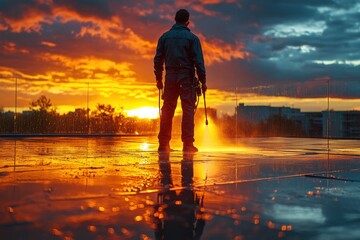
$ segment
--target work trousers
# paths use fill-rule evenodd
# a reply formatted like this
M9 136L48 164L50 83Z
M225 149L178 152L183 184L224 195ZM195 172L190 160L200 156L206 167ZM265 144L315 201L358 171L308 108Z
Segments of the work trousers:
M196 101L196 92L193 86L194 76L194 72L187 70L173 70L171 71L166 71L164 90L163 98L164 102L161 110L160 129L158 136L159 143L164 145L168 144L171 139L172 125L172 121L177 104L178 99L180 95L182 111L181 138L184 144L192 144L194 141L194 113Z

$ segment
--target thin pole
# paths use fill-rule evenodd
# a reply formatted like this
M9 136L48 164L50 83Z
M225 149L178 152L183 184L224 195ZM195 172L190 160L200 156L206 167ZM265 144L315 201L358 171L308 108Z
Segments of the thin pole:
M329 126L330 120L329 122L330 114L330 104L329 89L329 79L327 79L327 113L328 111L327 118L327 132L328 146L329 148L329 130L330 130Z
M18 83L17 76L15 79L15 100L14 98L15 103L15 107L14 120L14 133L17 133L17 99Z
M90 132L90 126L89 113L90 109L89 111L89 80L87 83L87 134L91 133Z
M235 93L236 95L235 94L236 99L235 114L235 124L236 122L235 126L236 128L235 131L235 135L236 141L237 143L238 129L238 105L237 94L237 90L238 90L236 86L235 90L236 89Z
M17 153L16 154L17 146L17 141L15 137L14 144L14 155L13 168L13 172L17 171L16 170L16 167Z
M328 78L327 81L327 159L327 166L328 172L330 169L330 131L329 133L330 129L330 95L330 78Z

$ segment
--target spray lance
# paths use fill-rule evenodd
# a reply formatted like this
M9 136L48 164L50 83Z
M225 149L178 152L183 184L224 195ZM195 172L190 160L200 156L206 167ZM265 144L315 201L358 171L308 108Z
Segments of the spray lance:
M202 87L200 82L197 77L194 77L194 88L195 88L198 99L197 102L195 109L196 109L199 101L199 99L202 93L203 93L204 101L205 117L205 124L208 125L207 113L206 104L206 100L205 93L206 92L202 91Z
M205 124L208 125L207 113L206 102L205 92L203 92L204 102L205 116Z
M159 111L158 109L159 113L159 117L161 117L161 103L160 103L162 96L161 98L162 92L164 90L160 89L158 90L159 92L158 101L158 105Z

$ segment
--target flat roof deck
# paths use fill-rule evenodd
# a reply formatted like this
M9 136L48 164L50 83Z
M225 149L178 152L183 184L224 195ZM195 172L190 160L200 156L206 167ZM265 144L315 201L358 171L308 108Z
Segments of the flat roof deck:
M212 143L199 143L200 152L193 154L181 152L181 143L175 140L171 143L175 151L168 154L157 154L157 137L98 137L87 138L63 137L13 138L0 138L0 239L156 239L161 236L171 239L185 239L189 237L207 239L360 239L360 140L332 140L328 143L326 139L270 138L248 138Z

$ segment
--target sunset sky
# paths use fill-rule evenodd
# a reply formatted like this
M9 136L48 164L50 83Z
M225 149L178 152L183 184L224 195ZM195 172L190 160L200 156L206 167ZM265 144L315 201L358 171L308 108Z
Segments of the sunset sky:
M322 111L327 107L326 95L328 82L330 83L331 107L337 110L360 110L360 2L356 0L245 0L149 0L143 1L121 0L0 0L0 108L13 111L15 104L15 80L18 80L18 97L17 104L19 109L28 109L30 102L42 95L48 96L60 113L78 108L86 108L88 95L90 109L98 103L110 104L118 109L130 110L142 107L158 108L158 93L153 72L153 59L158 38L173 25L175 12L182 7L190 11L190 30L200 37L204 53L208 84L207 105L220 111L233 114L236 102L244 102L249 105L291 106L300 108L304 111Z

